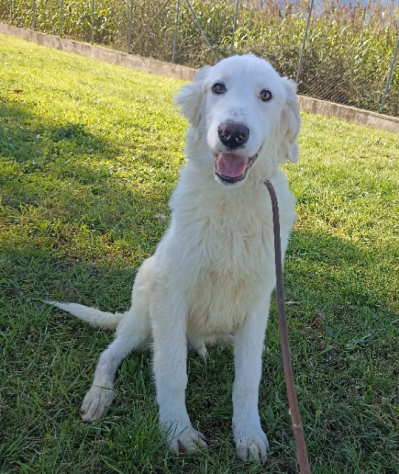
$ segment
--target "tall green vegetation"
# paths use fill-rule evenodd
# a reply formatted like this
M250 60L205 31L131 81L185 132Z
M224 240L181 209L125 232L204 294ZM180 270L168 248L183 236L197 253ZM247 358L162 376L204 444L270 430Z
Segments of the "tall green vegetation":
M392 4L383 5L371 0L366 8L359 5L340 6L336 0L331 1L325 0L324 5L315 10L312 17L299 83L299 93L371 110L378 111L386 83L398 35L399 10ZM311 0L297 0L294 4L276 0L247 0L246 4L240 3L234 49L236 53L252 52L266 58L283 74L295 79ZM176 11L176 2L172 0L167 4L154 22L152 21L166 0L134 0L131 53L152 57L167 61L171 60ZM192 5L217 54L221 59L229 54L235 10L235 0L192 0ZM94 42L127 51L130 10L130 0L95 0ZM199 30L185 2L181 0L177 43L176 62L193 67L200 67L206 63L213 63L215 59ZM63 36L89 42L91 36L91 0L64 0ZM0 0L0 16L2 20L17 26L33 27L32 0ZM58 34L60 30L60 0L36 0L36 30L51 34ZM384 112L391 115L398 115L399 97L399 65L394 72Z

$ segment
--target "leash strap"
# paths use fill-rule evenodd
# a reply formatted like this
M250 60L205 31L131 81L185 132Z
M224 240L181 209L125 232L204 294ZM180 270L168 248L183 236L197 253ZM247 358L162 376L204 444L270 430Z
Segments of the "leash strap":
M292 366L291 362L286 319L284 297L281 246L278 202L274 188L268 179L264 183L270 194L272 206L274 234L275 259L276 275L276 284L279 318L279 323L283 363L285 379L294 434L297 453L298 462L301 474L311 474L310 468L301 420L294 383Z

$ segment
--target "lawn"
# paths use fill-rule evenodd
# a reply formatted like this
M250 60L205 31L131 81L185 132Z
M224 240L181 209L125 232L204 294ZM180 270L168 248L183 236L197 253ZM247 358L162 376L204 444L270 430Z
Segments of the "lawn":
M142 260L152 254L167 225L155 216L168 214L168 201L184 162L184 136L187 125L173 106L172 95L182 83L41 47L18 39L0 35L0 270L0 473L126 473L297 473L295 453L283 375L275 300L267 333L259 408L272 449L265 467L237 460L231 434L233 359L230 348L212 348L207 366L194 352L189 354L187 402L191 419L209 438L209 451L177 456L167 451L158 433L155 391L151 369L151 354L133 353L124 360L117 375L115 401L103 421L84 426L79 419L79 406L91 383L98 356L112 339L112 333L95 329L41 302L45 299L73 301L116 312L128 309L132 281ZM298 221L293 232L285 264L286 301L295 302L287 307L292 356L302 418L313 474L370 473L399 473L399 136L322 117L304 114L300 143L301 163L285 166L292 190L297 197Z

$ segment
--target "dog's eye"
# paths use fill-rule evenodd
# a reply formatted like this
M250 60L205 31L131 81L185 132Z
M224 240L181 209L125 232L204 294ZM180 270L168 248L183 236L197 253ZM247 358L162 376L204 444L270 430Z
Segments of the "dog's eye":
M212 90L215 94L222 94L226 92L226 88L224 84L222 83L217 83L213 85Z
M266 89L263 89L260 93L260 97L262 101L269 101L272 97L272 95L270 91Z

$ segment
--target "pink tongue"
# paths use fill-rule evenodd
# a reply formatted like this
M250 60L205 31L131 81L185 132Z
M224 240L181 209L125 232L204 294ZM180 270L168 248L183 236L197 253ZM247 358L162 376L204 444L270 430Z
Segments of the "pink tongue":
M243 174L246 166L248 162L248 158L240 156L230 153L219 153L217 161L217 172L221 175L232 178L237 177Z

